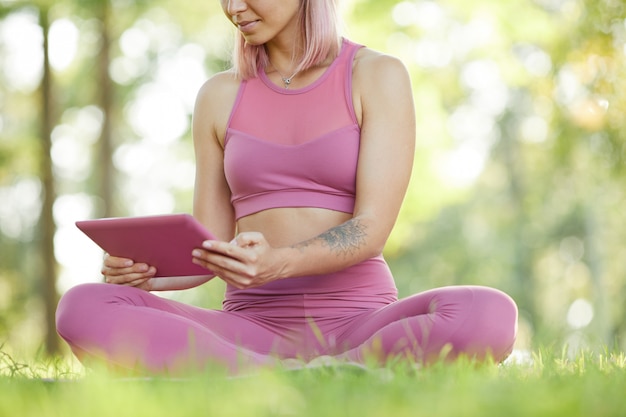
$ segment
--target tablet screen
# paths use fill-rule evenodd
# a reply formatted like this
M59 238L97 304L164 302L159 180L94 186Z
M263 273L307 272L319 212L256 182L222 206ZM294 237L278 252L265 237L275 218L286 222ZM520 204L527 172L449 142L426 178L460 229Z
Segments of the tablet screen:
M197 220L189 214L169 214L163 215L137 217L109 218L82 221L76 222L76 226L88 236L106 252L113 256L129 258L136 262L145 263L157 267L156 277L188 276L207 275L211 272L192 262L192 250L201 246L203 241L209 239L216 240L215 236L210 232Z

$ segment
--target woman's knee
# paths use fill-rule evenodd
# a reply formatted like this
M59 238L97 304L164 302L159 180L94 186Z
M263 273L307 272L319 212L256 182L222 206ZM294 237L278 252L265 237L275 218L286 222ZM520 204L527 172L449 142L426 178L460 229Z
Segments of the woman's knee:
M58 333L64 337L68 334L76 321L80 320L84 313L84 307L89 304L90 295L102 284L87 283L89 284L83 284L73 287L63 294L57 306L56 313L56 325Z
M514 336L517 328L518 309L514 300L507 294L499 290L491 288L482 288L482 293L479 297L479 302L492 320L501 330Z
M106 298L107 294L117 289L113 285L101 283L84 283L71 288L60 298L56 311L56 323L57 331L65 340L84 324L89 322L90 318L102 310L107 302Z
M518 309L513 299L505 293L496 289L485 287L474 287L474 314L477 319L474 323L474 330L482 341L486 350L491 354L496 361L500 361L506 358L510 353L516 340L517 330Z

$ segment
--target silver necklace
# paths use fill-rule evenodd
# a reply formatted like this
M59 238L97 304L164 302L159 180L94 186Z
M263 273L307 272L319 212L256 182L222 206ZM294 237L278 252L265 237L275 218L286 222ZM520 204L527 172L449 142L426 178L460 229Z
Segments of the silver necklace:
M270 64L279 75L281 78L284 84L284 88L288 90L290 83L291 85L292 80L300 71L301 70L296 70L290 77L286 77L282 75L282 73L270 62Z

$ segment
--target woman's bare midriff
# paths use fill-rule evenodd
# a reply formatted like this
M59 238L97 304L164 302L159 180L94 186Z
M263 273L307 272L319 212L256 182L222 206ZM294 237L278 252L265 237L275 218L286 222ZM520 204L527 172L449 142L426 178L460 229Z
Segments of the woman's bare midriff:
M271 246L280 247L292 245L312 238L333 227L340 225L351 218L353 214L326 209L325 208L280 208L270 209L249 215L238 220L238 233L250 231L262 232Z

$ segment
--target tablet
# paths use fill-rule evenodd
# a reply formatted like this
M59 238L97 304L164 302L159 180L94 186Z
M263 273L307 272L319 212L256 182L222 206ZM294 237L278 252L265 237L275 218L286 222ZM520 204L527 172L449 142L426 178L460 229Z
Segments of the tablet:
M76 222L76 226L106 252L113 256L128 258L140 263L145 263L156 267L156 277L195 276L212 274L208 270L192 263L192 250L201 246L204 240L217 240L215 236L205 228L202 224L189 214L168 214L163 215L115 218L108 218L80 221Z

